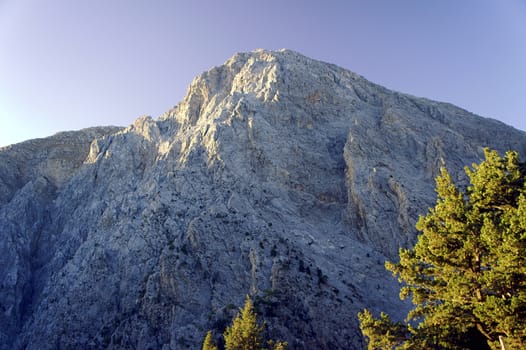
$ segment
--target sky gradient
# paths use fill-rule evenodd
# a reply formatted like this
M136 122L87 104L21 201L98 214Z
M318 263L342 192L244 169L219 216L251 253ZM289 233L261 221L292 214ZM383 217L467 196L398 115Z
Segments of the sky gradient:
M142 114L157 117L180 101L193 78L202 72L223 63L236 52L265 48L272 50L286 48L351 70L374 82L395 90L454 104L482 116L494 118L526 131L526 0L437 0L433 1L411 0L329 0L325 1L275 0L260 1L234 0L185 1L173 0L0 0L0 147L31 138L48 136L56 132L100 125L129 125Z

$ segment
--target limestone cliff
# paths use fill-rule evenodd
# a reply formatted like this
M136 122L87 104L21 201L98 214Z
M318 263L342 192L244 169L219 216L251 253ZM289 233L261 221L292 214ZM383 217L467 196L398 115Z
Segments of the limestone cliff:
M52 138L36 146L24 143L0 149L0 279L0 349L110 348L198 349L207 329L221 332L249 293L274 338L286 339L293 349L360 349L362 344L356 313L365 307L402 317L407 306L398 300L398 285L383 268L384 259L396 259L398 247L411 245L415 240L414 222L434 201L434 178L441 166L446 166L461 183L463 166L481 160L483 147L526 153L526 134L496 121L479 117L452 105L390 91L344 69L285 50L275 52L261 50L236 55L222 65L200 75L192 83L184 100L157 120L145 116L124 130L97 129L82 133L83 141L64 140L57 149Z

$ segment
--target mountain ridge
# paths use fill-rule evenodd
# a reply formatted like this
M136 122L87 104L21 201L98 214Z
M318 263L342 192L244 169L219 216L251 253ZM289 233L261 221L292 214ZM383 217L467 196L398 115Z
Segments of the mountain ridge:
M337 349L360 348L363 344L356 315L364 307L402 317L408 306L398 300L398 285L384 270L383 261L396 258L399 247L415 243L414 221L434 203L434 179L441 166L447 166L456 181L463 182L463 166L481 160L483 147L526 153L526 134L494 120L481 118L452 105L390 91L340 67L313 60L289 50L261 51L239 54L195 78L182 102L159 118L141 117L126 129L101 129L99 134L78 146L74 163L57 182L47 183L44 167L32 167L32 177L22 186L13 186L12 162L0 171L0 181L10 194L0 202L0 232L9 239L3 240L0 301L2 307L0 348L146 348L182 349L199 347L207 328L219 333L236 311L228 305L241 305L246 294L252 295L273 337L287 340L293 349ZM0 158L20 146L0 149Z

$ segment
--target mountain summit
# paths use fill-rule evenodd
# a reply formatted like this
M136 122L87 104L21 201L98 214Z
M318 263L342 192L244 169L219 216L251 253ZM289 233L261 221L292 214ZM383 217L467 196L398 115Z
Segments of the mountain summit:
M288 340L291 349L358 349L364 346L356 314L365 307L403 317L408 307L398 299L398 285L383 268L385 259L396 259L399 246L411 246L416 238L415 222L434 202L434 179L443 165L462 183L463 166L482 160L484 146L503 151L512 149L526 155L526 134L494 120L479 117L455 106L391 91L337 66L317 61L288 50L238 53L222 65L199 75L191 84L183 101L157 120L144 116L125 129L95 128L0 148L0 349L110 348L115 349L198 349L208 329L221 333L249 294L273 339Z

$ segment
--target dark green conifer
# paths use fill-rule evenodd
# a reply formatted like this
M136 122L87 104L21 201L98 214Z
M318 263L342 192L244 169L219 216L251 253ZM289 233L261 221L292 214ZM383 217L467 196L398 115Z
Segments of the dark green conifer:
M261 350L263 345L263 335L264 325L258 325L256 315L254 311L253 305L249 297L247 295L245 302L245 304L233 321L231 326L227 327L224 333L225 345L225 350Z
M426 215L420 218L416 226L422 233L413 249L400 249L400 263L386 263L386 267L404 284L400 293L402 300L411 296L414 306L406 320L418 326L394 324L384 314L377 321L367 309L359 315L363 334L369 338L369 349L480 349L484 348L500 349L499 336L504 337L510 349L526 349L526 203L525 172L516 152L509 152L502 158L494 151L485 150L485 161L465 169L471 184L465 191L458 189L444 168L437 180L437 203Z
M263 333L265 326L258 323L256 314L251 300L247 295L244 307L240 310L229 327L227 327L223 335L225 343L225 350L265 350ZM286 350L288 346L287 342L270 340L267 342L269 350ZM210 350L217 350L217 347L212 343L212 336L211 331L209 331L203 344L203 350L205 350L205 345L209 347Z

